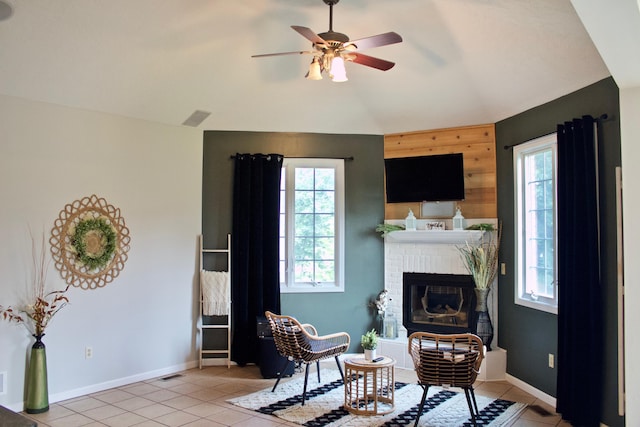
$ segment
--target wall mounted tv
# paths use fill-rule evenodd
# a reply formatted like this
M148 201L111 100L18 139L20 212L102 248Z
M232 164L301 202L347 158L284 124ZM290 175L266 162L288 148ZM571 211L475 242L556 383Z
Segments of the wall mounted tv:
M456 201L465 199L463 160L462 152L453 154L435 155L385 159L386 191L387 203L398 203L432 201Z

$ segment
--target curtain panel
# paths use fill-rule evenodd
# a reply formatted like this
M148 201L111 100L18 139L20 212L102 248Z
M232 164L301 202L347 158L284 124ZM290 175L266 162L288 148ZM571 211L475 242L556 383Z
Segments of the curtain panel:
M249 363L258 363L257 317L263 317L266 310L280 314L279 261L279 241L280 187L283 156L278 154L236 154L234 168L232 230L232 294L233 335L230 358L242 367Z
M603 391L603 346L604 294L600 277L598 191L598 162L594 119L590 116L583 117L557 126L558 144L558 351L557 378L557 411L566 420L577 426L600 426Z

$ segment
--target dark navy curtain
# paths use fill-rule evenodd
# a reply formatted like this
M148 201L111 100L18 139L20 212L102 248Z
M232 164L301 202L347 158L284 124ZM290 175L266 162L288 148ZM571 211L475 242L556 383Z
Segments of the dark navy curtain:
M600 280L597 154L596 136L593 117L585 116L557 126L558 150L558 327L557 400L557 412L574 426L599 426L601 418L603 377L603 328L604 294Z
M251 363L258 363L258 343L256 323L258 316L264 316L265 309L280 314L279 265L279 225L281 172L283 156L276 154L235 154L233 190L232 242L232 323L233 335L231 353L232 360L241 366Z

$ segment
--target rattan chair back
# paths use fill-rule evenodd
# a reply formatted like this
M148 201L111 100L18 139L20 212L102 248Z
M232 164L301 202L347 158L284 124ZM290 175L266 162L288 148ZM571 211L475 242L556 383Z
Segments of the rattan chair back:
M410 335L408 349L413 361L415 369L419 382L424 385L466 387L472 386L476 379L484 356L484 348L481 339L472 333L446 335L423 332L417 332Z
M349 348L350 338L346 332L342 332L323 336L318 336L317 331L311 324L301 324L298 320L293 317L284 315L277 315L268 311L264 313L269 323L277 350L281 355L297 362L310 363L344 353Z

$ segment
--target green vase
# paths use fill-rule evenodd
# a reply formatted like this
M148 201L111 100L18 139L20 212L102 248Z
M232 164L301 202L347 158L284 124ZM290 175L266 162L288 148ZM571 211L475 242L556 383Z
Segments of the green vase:
M31 414L36 414L45 412L49 410L47 373L46 350L44 343L42 341L43 334L34 336L36 340L31 349L31 354L27 376L27 395L25 407L25 412Z

